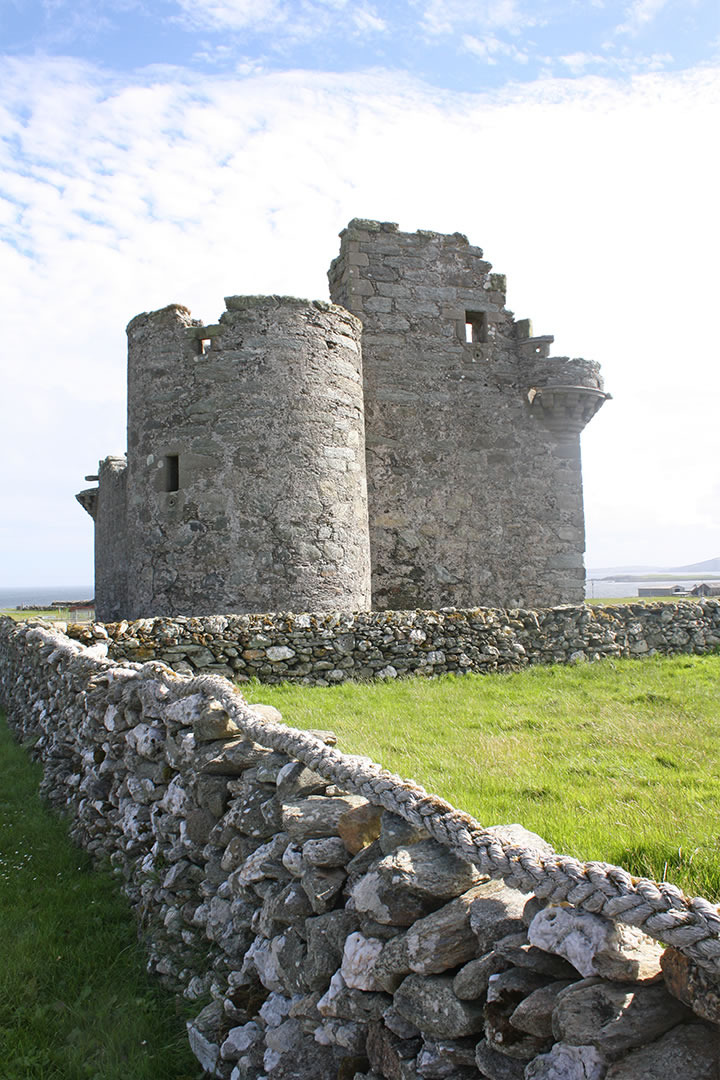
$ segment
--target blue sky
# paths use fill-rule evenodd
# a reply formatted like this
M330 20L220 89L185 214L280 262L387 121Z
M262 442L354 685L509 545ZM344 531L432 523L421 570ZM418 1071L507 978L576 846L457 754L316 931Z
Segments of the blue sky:
M720 241L717 205L720 115L720 6L716 0L638 0L589 2L426 0L374 4L360 0L0 0L0 269L3 281L0 585L90 582L92 563L92 523L72 498L102 456L124 450L125 325L136 313L178 300L212 323L230 293L271 292L326 298L326 267L337 250L337 233L354 215L397 221L401 228L464 232L509 279L508 305L541 333L555 333L555 353L599 359L613 398L583 435L589 565L686 563L720 555L717 343L713 320L720 283L716 255Z
M530 3L513 0L418 0L374 4L357 0L170 0L161 3L133 0L3 0L2 34L9 55L75 56L123 72L147 66L173 64L195 72L210 74L294 69L336 72L372 68L411 72L437 87L461 91L504 85L509 78L526 82L540 78L682 70L716 56L720 31L717 3L712 0L635 0L629 3L594 0L540 0Z

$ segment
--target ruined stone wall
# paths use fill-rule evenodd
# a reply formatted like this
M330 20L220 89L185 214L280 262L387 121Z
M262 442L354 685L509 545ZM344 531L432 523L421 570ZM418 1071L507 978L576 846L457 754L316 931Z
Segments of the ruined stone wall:
M128 604L128 541L126 516L127 496L127 467L125 457L108 457L99 463L97 508L95 522L95 589L96 615L109 621L121 619L130 611Z
M665 1080L681 1075L696 1080L716 1080L719 1064L720 918L712 904L684 898L672 885L638 881L620 869L570 860L518 826L484 829L472 819L372 763L335 752L331 734L294 732L269 707L247 706L223 679L182 677L157 664L121 665L46 628L17 624L0 621L0 700L18 737L27 740L44 766L43 794L72 819L72 836L98 858L109 857L138 912L151 970L192 1000L211 999L189 1026L190 1044L209 1075L237 1080Z
M605 658L708 651L720 647L720 602L713 598L692 602L561 607L536 611L491 609L457 611L280 613L143 620L90 627L70 626L68 632L86 643L106 641L112 659L142 661L156 658L184 673L214 673L245 683L252 677L268 683L286 681L323 686L347 681L404 676L512 670L525 665L592 661Z
M218 325L205 328L178 305L133 319L128 328L128 482L129 584L126 617L166 614L208 614L221 610L258 611L290 606L300 609L369 606L369 562L359 324L350 314L329 304L278 297L231 297Z
M95 539L94 549L95 612L98 618L108 620L122 619L128 612L128 587L127 576L129 556L129 544L127 528L127 457L110 456L99 462L98 475L86 476L86 480L98 480L98 486L81 491L75 497L93 519Z
M368 485L374 607L391 609L481 605L536 607L584 599L584 527L579 432L604 398L597 364L547 357L552 337L532 338L529 321L516 322L505 306L505 280L461 234L401 233L394 224L354 220L341 235L341 252L329 271L331 298L362 319ZM549 383L565 387L553 395L536 391ZM582 386L569 396L567 386Z

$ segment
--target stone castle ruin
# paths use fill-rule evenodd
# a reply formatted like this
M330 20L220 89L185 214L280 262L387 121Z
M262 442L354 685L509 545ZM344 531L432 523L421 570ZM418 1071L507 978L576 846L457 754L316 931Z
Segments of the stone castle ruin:
M460 233L400 232L395 224L354 219L341 234L341 248L329 271L331 303L276 296L230 296L218 324L205 326L179 304L136 316L128 326L128 458L108 457L99 465L98 485L76 496L95 521L96 610L99 619L242 612L396 609L487 606L532 608L582 601L584 594L584 525L579 435L606 398L597 363L549 356L552 336L534 337L529 319L517 321L505 307L505 280Z

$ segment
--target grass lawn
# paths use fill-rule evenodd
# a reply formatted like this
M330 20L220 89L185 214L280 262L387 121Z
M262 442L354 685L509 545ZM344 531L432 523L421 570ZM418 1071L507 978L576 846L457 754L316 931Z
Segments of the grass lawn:
M637 604L660 603L660 602L671 603L677 602L680 600L687 600L687 597L667 596L667 595L651 597L640 597L636 596L618 597L586 597L584 604L591 606L618 606L632 604Z
M561 853L620 864L635 874L672 881L690 894L720 901L720 655L611 661L573 666L533 667L518 673L403 680L322 688L252 684L241 688L248 700L276 705L289 725L333 729L346 752L362 753L444 797L486 825L517 822L545 837Z
M624 597L590 597L585 599L584 604L591 606L621 606L630 604L639 605L662 603L674 604L684 602L697 603L703 599L702 597L674 596L665 595L640 597L636 595Z
M68 841L64 823L44 807L36 794L41 771L12 740L4 719L0 714L0 993L0 1076L5 1080L196 1080L203 1075L188 1046L184 1020L199 1008L174 998L146 973L143 949L138 945L134 918L114 876L91 870L88 858Z
M26 621L40 618L55 621L65 621L69 622L88 621L89 613L92 609L86 608L73 612L66 608L55 608L53 609L36 609L19 611L14 609L0 609L0 616L7 616L16 621Z

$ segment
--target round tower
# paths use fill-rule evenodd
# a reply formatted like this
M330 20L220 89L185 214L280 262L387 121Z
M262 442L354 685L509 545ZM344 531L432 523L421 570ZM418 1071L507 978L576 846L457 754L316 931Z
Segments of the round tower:
M136 317L128 326L128 477L129 617L293 610L363 609L369 607L370 578L360 340L360 323L344 309L325 303L273 296L227 298L227 309L216 326L204 326L179 305Z

